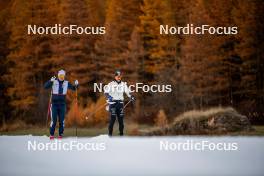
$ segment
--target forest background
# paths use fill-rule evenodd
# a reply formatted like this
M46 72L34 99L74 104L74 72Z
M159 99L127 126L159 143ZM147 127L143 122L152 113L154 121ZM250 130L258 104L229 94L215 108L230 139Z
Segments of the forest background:
M82 126L101 126L106 124L108 119L107 113L104 108L90 116L101 105L106 103L102 93L93 93L93 83L106 83L112 80L114 71L119 68L123 73L123 79L130 84L141 82L147 84L171 84L173 92L169 93L146 93L140 92L135 94L137 101L126 109L127 118L137 124L153 124L159 122L169 121L179 114L194 109L204 109L217 106L232 106L251 120L255 124L262 124L264 112L264 60L263 56L264 26L263 16L264 2L260 0L187 0L78 0L12 0L6 1L0 0L0 111L1 125L17 122L34 125L45 125L49 98L49 91L43 89L44 83L56 74L58 70L63 69L67 71L66 79L72 82L77 78L79 82L78 99L79 106L77 111L74 101L74 93L69 93L67 99L68 103L67 126L75 124ZM81 26L106 26L106 35L27 35L27 24L35 24L39 26L52 26L56 24L68 25L73 24ZM238 26L238 35L159 35L159 26L162 24L173 26L186 26L186 24L220 26Z

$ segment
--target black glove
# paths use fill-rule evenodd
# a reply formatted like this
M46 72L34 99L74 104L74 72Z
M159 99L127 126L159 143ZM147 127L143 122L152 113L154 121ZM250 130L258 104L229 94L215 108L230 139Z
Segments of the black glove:
M136 100L134 96L132 95L131 94L130 101L134 102Z

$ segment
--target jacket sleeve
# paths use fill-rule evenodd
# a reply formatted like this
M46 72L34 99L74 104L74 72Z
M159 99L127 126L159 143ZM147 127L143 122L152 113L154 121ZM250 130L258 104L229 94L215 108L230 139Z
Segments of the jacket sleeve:
M74 85L72 85L69 81L68 84L68 89L70 89L74 91L76 90L78 86Z
M47 89L51 88L53 83L51 82L53 81L48 80L50 81L48 81L44 84L44 88Z
M124 91L129 98L131 97L130 92L131 92L128 86L127 87L127 83L124 83Z
M109 98L110 94L109 96L109 91L111 84L110 82L109 84L104 87L104 94L106 98Z

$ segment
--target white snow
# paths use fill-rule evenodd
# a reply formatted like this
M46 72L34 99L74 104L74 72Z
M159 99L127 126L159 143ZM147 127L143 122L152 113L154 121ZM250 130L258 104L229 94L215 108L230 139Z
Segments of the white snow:
M105 150L94 151L80 150L82 151L74 150L69 151L61 150L54 151L50 150L28 151L28 141L47 144L51 143L48 137L44 136L0 136L0 175L6 176L25 175L25 176L34 175L42 176L53 175L111 175L120 176L118 175L130 176L139 175L150 176L160 175L164 176L169 175L238 175L264 175L264 169L263 165L264 159L264 137L213 137L203 136L199 137L195 136L156 137L116 137L110 138L105 135L89 138L65 138L58 143L68 143L75 141L82 143L105 143ZM208 150L200 151L186 151L182 150L160 151L160 141L166 141L174 144L189 141L200 142L205 140L211 143L237 143L238 151L212 151Z

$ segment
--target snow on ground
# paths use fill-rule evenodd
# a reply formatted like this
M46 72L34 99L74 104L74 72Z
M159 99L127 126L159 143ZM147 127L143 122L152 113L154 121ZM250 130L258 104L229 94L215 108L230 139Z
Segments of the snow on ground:
M128 176L141 175L152 175L150 176L160 175L164 176L169 175L238 175L264 175L264 169L263 165L264 157L264 137L206 137L188 136L166 137L116 137L110 138L106 135L90 138L65 138L61 141L56 140L51 143L70 144L73 141L83 144L88 144L88 148L96 144L98 151L84 150L78 151L77 149L69 151L65 150L40 150L36 151L28 150L28 142L44 145L51 144L50 140L45 136L0 136L0 175L7 176L23 175L27 176L32 175L44 176L51 175L108 175L113 175L117 176L122 175ZM201 141L206 141L210 143L237 143L238 150L234 151L212 151L208 150L200 151L185 151L183 150L179 151L172 147L170 151L160 151L160 144L161 141L175 147L175 144L191 142L196 143L201 143Z

